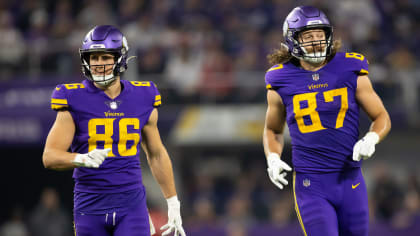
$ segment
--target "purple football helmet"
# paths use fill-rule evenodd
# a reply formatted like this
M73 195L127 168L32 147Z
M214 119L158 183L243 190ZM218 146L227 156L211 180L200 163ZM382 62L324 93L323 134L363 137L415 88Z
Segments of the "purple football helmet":
M129 48L125 37L120 30L113 26L109 25L102 25L94 27L91 31L88 32L83 41L82 46L79 50L81 60L82 64L82 71L85 76L90 80L100 85L105 86L109 84L116 79L116 76L121 75L127 68L127 56ZM90 64L90 52L101 52L113 54L114 56L113 72L109 75L105 75L101 76L92 74Z
M333 38L333 29L328 19L324 13L315 7L309 6L300 6L293 9L286 18L283 25L283 35L285 39L285 44L292 56L296 57L296 58L305 60L309 62L318 63L323 62L331 53ZM323 29L325 33L325 40L311 41L313 42L303 44L299 42L298 37L301 32L310 29ZM316 52L314 47L313 53L308 53L305 47L312 46L316 46L320 45L324 46L324 51L320 52Z

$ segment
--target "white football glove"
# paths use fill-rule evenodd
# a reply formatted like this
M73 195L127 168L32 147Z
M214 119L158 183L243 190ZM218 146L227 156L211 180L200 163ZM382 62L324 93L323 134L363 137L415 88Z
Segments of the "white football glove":
M353 152L353 160L356 161L360 161L363 157L363 159L367 159L371 157L375 151L375 146L379 141L379 136L377 133L373 132L368 132L367 134L354 145Z
M288 182L285 178L287 174L287 173L283 171L291 171L292 169L288 164L281 160L279 155L276 153L270 153L267 157L267 161L268 167L267 169L270 180L275 184L278 188L283 189L283 184L285 187L288 183Z
M186 235L184 230L182 226L182 221L180 213L180 203L176 195L167 199L168 209L168 223L161 227L160 230L166 230L160 235L164 236L168 235L172 232L174 231L174 236L178 236L179 235L184 236Z
M90 153L81 154L77 154L72 163L77 166L80 167L98 168L103 162L108 155L111 149L107 148L108 149L95 149L89 152Z

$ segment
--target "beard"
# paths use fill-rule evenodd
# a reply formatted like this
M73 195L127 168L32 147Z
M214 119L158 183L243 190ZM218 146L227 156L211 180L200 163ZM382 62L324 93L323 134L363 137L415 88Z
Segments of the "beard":
M305 47L301 46L302 50L304 53L304 55L302 59L307 62L314 65L318 65L322 64L325 60L327 55L327 48L326 46L322 44L317 44L319 45L314 45Z

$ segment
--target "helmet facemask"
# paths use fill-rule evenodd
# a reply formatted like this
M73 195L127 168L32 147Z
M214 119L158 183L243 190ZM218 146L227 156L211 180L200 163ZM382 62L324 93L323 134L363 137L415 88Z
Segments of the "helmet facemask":
M297 48L300 48L301 53L299 54L294 54L294 56L307 62L311 64L322 64L331 53L331 49L332 43L331 34L327 34L326 30L323 30L325 34L325 39L321 40L314 40L306 42L299 42L299 40L295 38L294 43L295 43ZM301 37L301 36L303 32L302 33L298 33L297 37ZM300 39L300 41L303 41L303 39Z
M113 82L117 77L120 74L119 71L116 71L117 66L121 60L120 56L118 60L115 60L116 56L117 55L113 55L114 57L114 62L113 64L91 65L90 62L90 53L84 53L88 55L83 55L82 58L82 69L87 78L93 82L101 86L107 86Z
M92 78L93 82L94 82L102 86L106 86L111 83L116 79L116 76L112 72L109 74L106 73L110 70L106 70L107 65L108 66L112 66L112 70L114 70L115 66L115 64L105 64L103 65L99 65L89 66L89 68ZM102 72L97 73L99 74L93 73L94 68L97 69L100 67L104 68L98 70Z

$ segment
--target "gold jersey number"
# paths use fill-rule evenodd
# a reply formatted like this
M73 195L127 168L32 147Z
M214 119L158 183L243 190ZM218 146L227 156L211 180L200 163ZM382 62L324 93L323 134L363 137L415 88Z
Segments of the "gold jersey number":
M140 121L136 118L123 118L118 120L115 118L95 118L88 121L88 129L89 137L88 141L89 145L89 152L97 148L97 141L104 141L104 148L110 148L111 150L108 156L114 157L116 152L117 151L120 156L133 156L137 154L137 146L140 140L140 133L128 133L128 126L132 126L133 128L138 130L140 126ZM114 123L118 123L119 129L119 133L118 150L112 150L112 145L114 141L112 137L114 133ZM104 133L98 133L97 131L98 126L104 126ZM132 141L133 143L130 148L127 148L128 141Z
M293 96L293 107L296 121L300 132L303 133L307 133L319 131L325 129L322 124L319 114L316 109L317 107L317 103L316 96L319 92L308 93L300 94ZM325 91L323 93L324 101L328 103L334 101L335 97L341 97L341 105L336 121L335 129L341 128L343 125L347 110L348 110L348 98L347 87L343 87L345 88L341 88ZM304 124L304 116L309 116L312 124ZM307 107L302 108L300 103L305 101L307 102Z

